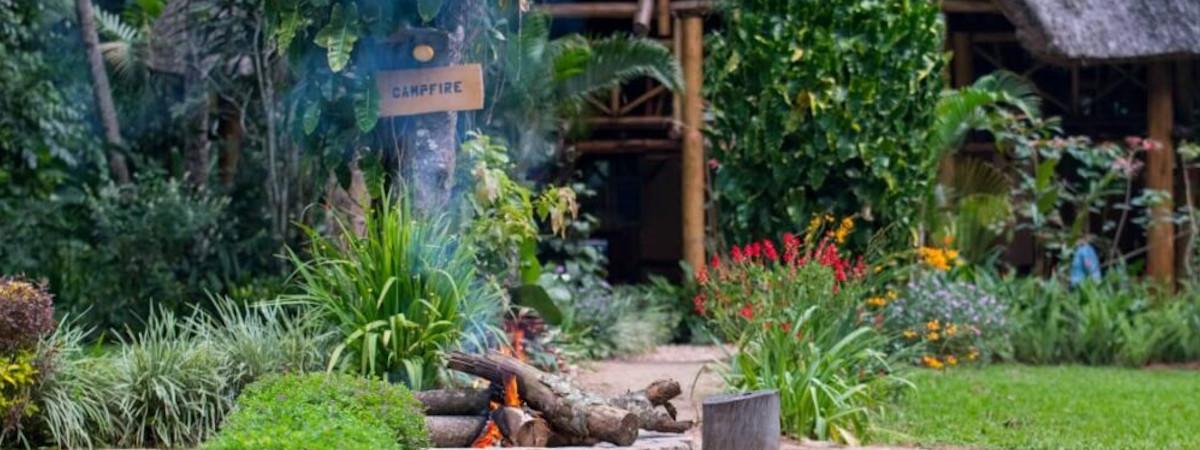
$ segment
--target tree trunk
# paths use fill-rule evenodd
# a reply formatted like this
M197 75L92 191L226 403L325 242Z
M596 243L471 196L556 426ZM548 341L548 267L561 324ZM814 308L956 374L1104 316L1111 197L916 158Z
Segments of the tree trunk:
M780 414L780 399L774 390L749 393L709 397L703 401L703 415L704 423L702 440L703 450L775 450L779 448L781 431Z
M426 423L429 434L430 440L435 447L442 448L456 448L469 447L484 428L487 421L486 416L426 416Z
M402 179L407 181L409 193L412 197L414 210L428 214L434 214L444 210L449 201L456 164L458 112L440 112L414 116L408 119L407 130L402 139L401 148L405 169ZM449 33L446 61L450 64L461 64L473 32L469 29L471 18L479 14L483 7L482 0L451 0L445 4L435 23L436 27Z
M220 136L221 150L218 159L218 174L222 187L227 190L232 189L236 180L237 171L240 161L245 132L242 122L243 114L240 108L231 102L221 101L218 108L219 112L218 132Z
M86 52L96 106L105 134L105 140L109 147L107 154L111 176L121 184L130 183L130 173L124 157L119 150L124 144L108 78L99 46L99 39L94 19L94 9L90 0L76 0L76 4L82 42Z
M595 440L610 442L619 446L629 446L638 438L639 418L629 411L612 406L604 399L593 396L576 387L563 377L546 373L510 357L493 353L485 356L453 352L448 357L447 366L451 369L487 379L496 384L504 383L504 376L515 376L522 399L533 409L540 412L552 427L555 434L565 436L565 440L576 442Z
M465 389L463 390L437 390L419 391L414 393L415 397L424 404L426 415L462 415L481 414L488 409L488 405L493 396L491 389Z

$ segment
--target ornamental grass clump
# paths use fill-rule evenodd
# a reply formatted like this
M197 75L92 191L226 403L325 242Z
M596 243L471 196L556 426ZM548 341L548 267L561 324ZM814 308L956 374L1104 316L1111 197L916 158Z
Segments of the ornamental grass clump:
M834 230L813 245L805 245L797 237L785 233L781 247L770 239L731 249L727 257L714 257L709 267L696 274L700 292L694 299L695 312L705 318L712 332L729 340L737 351L723 374L728 385L738 390L776 389L781 397L783 430L792 435L850 443L858 442L868 431L872 411L881 409L892 390L907 383L892 371L899 357L885 353L888 339L880 325L881 316L871 314L863 305L868 289L868 268L861 258L853 261L838 248L838 232Z

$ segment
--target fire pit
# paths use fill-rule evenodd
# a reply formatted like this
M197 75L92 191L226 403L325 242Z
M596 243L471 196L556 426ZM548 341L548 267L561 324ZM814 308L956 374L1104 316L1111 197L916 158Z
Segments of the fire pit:
M458 352L448 355L448 368L488 380L492 386L486 389L441 390L418 392L416 397L425 404L431 440L437 448L487 448L492 447L523 448L613 446L663 450L688 450L692 447L690 439L679 435L692 427L692 421L677 421L675 407L669 402L682 393L679 383L673 380L658 380L641 390L616 397L606 398L582 390L562 376L543 372L507 354L472 355ZM639 429L660 432L639 437Z

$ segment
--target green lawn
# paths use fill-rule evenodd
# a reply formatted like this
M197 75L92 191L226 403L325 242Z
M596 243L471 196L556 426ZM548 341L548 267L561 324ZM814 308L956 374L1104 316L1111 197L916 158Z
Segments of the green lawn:
M879 424L884 430L878 437L890 443L929 446L960 446L985 448L1156 449L1178 448L1200 449L1200 372L1078 367L1033 367L1010 365L997 365L978 369L965 368L943 372L920 369L910 377L919 390L909 393Z

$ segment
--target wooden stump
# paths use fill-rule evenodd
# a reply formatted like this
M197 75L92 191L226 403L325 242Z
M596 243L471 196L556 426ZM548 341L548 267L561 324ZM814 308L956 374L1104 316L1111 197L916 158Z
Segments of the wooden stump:
M761 391L741 394L715 396L707 398L703 401L703 413L702 450L777 450L780 445L780 400L776 391Z

